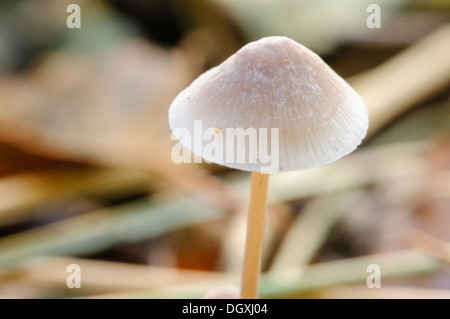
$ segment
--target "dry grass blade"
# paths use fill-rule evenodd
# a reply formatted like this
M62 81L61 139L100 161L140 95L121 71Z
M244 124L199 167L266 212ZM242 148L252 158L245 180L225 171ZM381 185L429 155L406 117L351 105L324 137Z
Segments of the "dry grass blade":
M366 280L370 273L367 272L367 267L371 264L378 264L382 270L383 279L388 279L393 277L398 278L403 276L416 275L422 273L433 272L441 269L442 264L436 259L413 250L405 250L403 251L396 251L387 253L340 260L318 264L303 268L295 268L290 271L286 271L268 274L262 281L263 295L266 297L280 297L287 296L332 286L336 284L352 283L357 283L366 288Z
M6 177L0 179L0 193L1 197L0 206L0 225L4 225L20 221L28 218L32 208L34 208L53 200L79 195L88 196L110 195L114 194L139 190L145 191L148 190L152 177L148 172L138 170L122 169L79 168L77 169L62 169L42 171L38 171L13 175Z
M348 207L352 204L361 196L361 192L352 192L350 191L324 195L317 198L299 215L294 223L291 227L279 249L271 267L271 271L280 271L294 267L300 267L308 264L325 240L328 233L331 228L345 213Z
M372 135L378 131L385 125L413 106L443 89L447 88L450 82L450 24L440 28L427 37L376 68L359 75L349 80L350 83L361 96L366 103L369 113L370 123L368 135Z
M101 290L108 291L119 291L148 288L165 287L173 285L202 283L202 282L221 279L225 275L218 273L202 271L186 270L115 262L93 260L78 258L41 256L27 259L14 270L16 277L29 282L64 287L68 274L66 271L68 265L73 264L79 265L82 272L82 283L81 294L91 291Z
M188 199L167 203L152 204L149 200L142 200L72 218L46 226L19 233L0 239L0 265L4 267L19 262L24 258L35 255L46 254L78 255L98 252L114 245L142 240L146 238L154 237L175 229L219 218L223 215L216 208L196 199Z

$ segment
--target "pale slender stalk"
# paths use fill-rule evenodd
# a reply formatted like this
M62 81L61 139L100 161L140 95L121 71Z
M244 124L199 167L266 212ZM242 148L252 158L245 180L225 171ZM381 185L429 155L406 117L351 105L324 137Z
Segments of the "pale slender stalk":
M251 193L250 204L247 222L246 244L245 251L241 287L241 299L258 299L258 290L261 267L261 260L265 221L267 197L268 181L269 175L256 172L253 172L251 182Z

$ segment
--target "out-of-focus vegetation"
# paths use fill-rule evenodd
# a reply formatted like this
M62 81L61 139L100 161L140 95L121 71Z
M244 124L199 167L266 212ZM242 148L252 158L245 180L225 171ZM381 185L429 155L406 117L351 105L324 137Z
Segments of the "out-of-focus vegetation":
M370 30L366 25L368 1L265 1L204 0L102 1L30 0L0 2L0 296L7 298L49 298L88 297L199 298L212 289L224 285L239 285L250 175L210 164L174 164L169 157L173 142L166 118L171 100L199 74L224 60L247 42L267 35L287 35L314 50L358 90L370 111L370 132L360 149L333 164L318 169L271 175L261 291L262 297L285 298L450 298L448 267L450 259L450 11L449 1L380 1L382 27ZM368 264L381 265L382 289L368 289L366 283ZM66 7L73 2L81 7L81 29L68 29ZM80 265L82 287L70 289L66 284L68 264Z

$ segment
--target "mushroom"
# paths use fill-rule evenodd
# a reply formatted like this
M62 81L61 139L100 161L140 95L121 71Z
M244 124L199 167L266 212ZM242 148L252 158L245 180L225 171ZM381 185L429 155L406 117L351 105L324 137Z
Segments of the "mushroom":
M241 286L241 298L257 298L269 173L280 171L290 171L315 167L330 163L350 153L359 145L366 134L368 126L368 114L363 101L355 91L317 55L302 45L287 37L271 36L247 44L221 64L202 74L175 98L169 109L169 121L173 134L185 146L208 161L233 168L252 172L250 204L247 225L246 244Z

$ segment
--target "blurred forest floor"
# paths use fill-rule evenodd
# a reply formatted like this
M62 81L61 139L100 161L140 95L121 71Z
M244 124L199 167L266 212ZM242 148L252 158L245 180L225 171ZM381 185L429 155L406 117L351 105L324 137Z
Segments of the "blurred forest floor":
M369 108L370 128L368 137L355 153L322 168L272 175L269 188L269 218L266 231L261 296L267 298L450 298L450 85L450 6L448 1L378 1L382 11L382 28L367 29L367 1L244 1L231 0L137 1L76 1L81 8L81 29L66 28L67 8L71 1L0 1L0 296L4 298L69 298L73 297L164 298L201 298L208 291L221 285L239 285L250 175L211 164L172 164L170 153L173 142L166 114L173 98L203 71L221 62L247 42L269 35L287 35L313 49L357 90ZM382 289L367 289L368 265L381 265ZM69 264L80 265L82 288L70 290L66 284Z

